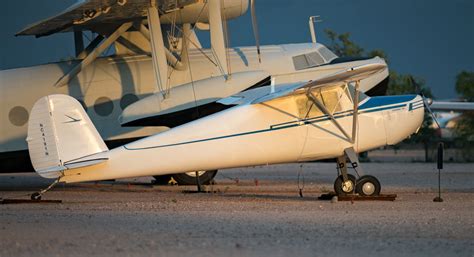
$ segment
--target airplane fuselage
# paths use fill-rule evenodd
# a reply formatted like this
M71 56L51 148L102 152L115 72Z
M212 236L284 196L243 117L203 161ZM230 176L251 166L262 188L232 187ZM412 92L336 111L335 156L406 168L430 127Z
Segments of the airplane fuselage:
M389 144L396 144L416 131L422 124L424 111L421 96L406 96L374 97L360 103L357 133L354 143L348 141L327 115L310 111L313 115L306 116L301 104L307 100L302 101L297 97L287 97L257 104L244 104L189 123L150 137L110 150L107 161L96 165L65 171L61 181L68 182L90 181L152 175L170 174L184 171L207 170L268 164L297 162L338 157L343 155L344 149L351 147L357 152L369 150ZM347 131L351 130L353 120L351 107L347 105L333 114L338 123Z

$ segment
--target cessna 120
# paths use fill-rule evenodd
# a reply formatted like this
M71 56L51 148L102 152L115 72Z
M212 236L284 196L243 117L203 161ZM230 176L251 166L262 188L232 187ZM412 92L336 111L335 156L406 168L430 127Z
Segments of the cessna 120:
M314 81L265 86L244 91L222 99L217 102L232 106L227 109L143 139L109 150L79 102L70 96L62 95L52 95L41 98L34 104L29 120L27 142L32 163L37 173L43 177L57 179L50 187L32 195L32 199L39 199L44 192L59 182L69 183L154 175L162 175L201 170L213 170L236 167L337 158L339 174L334 184L335 191L340 195L356 192L362 195L378 195L381 187L379 182L374 176L364 175L355 153L399 142L418 130L424 118L424 99L417 95L368 97L358 90L361 80L386 69L386 64L367 64L350 68ZM346 155L359 178L347 173Z
M25 28L18 35L46 36L61 32L74 32L77 56L72 60L36 66L0 71L0 172L32 171L25 141L32 106L39 98L53 94L63 94L71 96L79 101L109 147L116 147L166 130L231 107L218 101L239 93L270 85L270 76L276 85L319 79L339 71L362 65L376 64L384 66L382 70L360 80L359 89L371 96L385 94L388 78L388 69L383 59L377 57L353 59L339 58L323 45L317 42L312 29L313 43L260 46L258 38L254 1L238 0L87 0L81 1L55 16ZM256 47L228 47L226 21L241 16L250 7L256 41ZM194 29L210 30L211 49L202 49ZM176 169L175 180L182 184L195 183L195 178ZM84 48L83 35L85 31L95 32L97 36ZM200 173L204 184L215 176L215 170L205 170ZM105 50L115 46L115 55L104 56ZM162 172L157 169L155 176Z

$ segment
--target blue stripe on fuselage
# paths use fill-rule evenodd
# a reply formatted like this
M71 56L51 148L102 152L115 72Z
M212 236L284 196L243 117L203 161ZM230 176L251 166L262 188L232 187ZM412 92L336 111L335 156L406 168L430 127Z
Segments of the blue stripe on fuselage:
M360 110L389 105L401 103L405 103L414 99L417 95L400 95L398 96L383 96L371 97L368 101L364 103L360 106L359 107Z

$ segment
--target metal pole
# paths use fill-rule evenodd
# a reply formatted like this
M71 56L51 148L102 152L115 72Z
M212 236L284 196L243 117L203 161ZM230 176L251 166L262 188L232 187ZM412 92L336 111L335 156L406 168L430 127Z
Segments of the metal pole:
M309 19L309 26L311 35L312 43L316 43L317 41L315 31L314 24L314 20L315 16L310 16Z
M440 176L441 178L441 169L443 169L443 159L444 145L441 141L438 145L437 165L438 171L438 196L433 199L434 202L443 202L443 200L441 197L441 188L440 184L441 182Z

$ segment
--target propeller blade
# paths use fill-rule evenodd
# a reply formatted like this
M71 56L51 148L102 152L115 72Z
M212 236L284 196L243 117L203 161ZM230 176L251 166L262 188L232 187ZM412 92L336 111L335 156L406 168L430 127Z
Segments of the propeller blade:
M423 101L425 108L430 114L432 118L435 122L439 130L440 129L441 129L440 125L437 119L431 109L428 100L427 100L422 92L419 92L422 94L420 94L423 100Z
M251 14L253 31L256 45L259 62L260 64L261 62L261 55L260 50L259 35L258 28L256 15L255 4L255 0L251 0Z
M421 87L412 76L409 77L412 87L413 85L417 93L421 96L426 110L428 111L432 118L435 122L439 130L440 129L441 129L440 125L437 119L432 111L430 107L431 103L430 102L425 96Z

